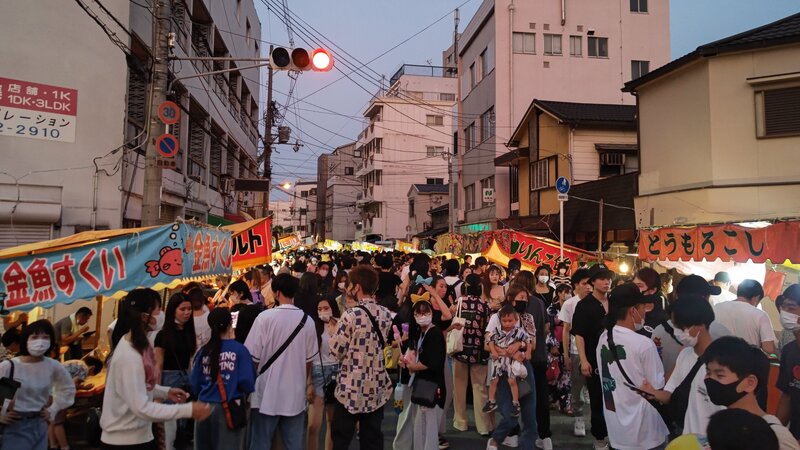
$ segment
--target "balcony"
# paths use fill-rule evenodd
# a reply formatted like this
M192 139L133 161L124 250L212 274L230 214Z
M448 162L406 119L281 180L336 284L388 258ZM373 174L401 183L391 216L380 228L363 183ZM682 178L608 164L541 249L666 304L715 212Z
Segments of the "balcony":
M404 75L437 77L452 78L456 78L457 76L451 69L439 66L405 64L400 67L390 79L390 86L392 86Z

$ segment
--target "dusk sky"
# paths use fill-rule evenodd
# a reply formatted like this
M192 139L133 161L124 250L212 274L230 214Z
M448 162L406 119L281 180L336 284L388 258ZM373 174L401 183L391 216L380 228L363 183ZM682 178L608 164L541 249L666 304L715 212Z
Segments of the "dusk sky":
M290 83L286 72L276 72L275 77L274 98L285 113L285 123L293 129L292 142L299 139L303 146L296 154L289 145L278 145L273 156L273 179L275 183L316 178L316 158L340 145L354 141L363 127L361 115L371 97L379 88L382 74L388 79L403 63L441 65L441 52L452 43L454 24L452 11L460 6L460 32L464 29L482 0L344 0L332 2L313 0L287 0L294 21L300 19L300 26L293 23L295 47L327 46L333 51L337 66L328 73L305 72L297 79L289 109L285 109ZM762 25L800 11L800 0L670 0L671 55L673 59L690 52L700 45ZM288 45L287 28L281 19L280 0L255 0L262 27L262 48L266 55L269 43ZM286 195L273 189L273 199L285 199ZM389 50L424 29L421 33L394 49ZM266 89L262 87L262 102L266 95Z

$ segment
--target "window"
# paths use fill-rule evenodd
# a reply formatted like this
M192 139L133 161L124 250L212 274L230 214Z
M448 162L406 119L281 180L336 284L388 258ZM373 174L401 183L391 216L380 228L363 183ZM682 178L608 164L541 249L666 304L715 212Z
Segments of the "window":
M332 222L333 222L332 218L327 218L326 221L326 232L332 232Z
M444 154L444 147L438 146L426 146L426 153L427 157L435 157L440 156L443 152Z
M648 73L649 71L649 61L643 61L631 60L631 79L634 80Z
M532 162L530 166L530 186L531 190L535 190L549 187L549 159L543 159Z
M800 110L797 106L800 102L800 87L789 87L791 88L774 89L756 92L757 118L757 137L774 137L796 135L800 134Z
M492 107L483 114L481 115L480 132L480 138L481 142L485 141L493 136L494 136L494 108Z
M411 218L415 217L415 203L414 199L409 199L408 201L409 217Z
M643 13L648 13L648 0L630 0L630 12Z
M429 126L443 126L443 116L439 115L426 115L426 125Z
M444 183L443 178L426 178L426 184L431 185L443 185Z
M375 181L374 185L376 186L380 186L382 183L382 170L376 170L375 173Z
M484 49L484 51L480 54L479 58L480 74L480 79L482 79L488 74L489 70L489 66L487 58L487 53L488 49Z
M544 55L562 55L562 48L561 41L562 35L558 34L544 34Z
M475 183L465 187L465 191L464 195L465 199L465 208L467 211L475 209Z
M442 101L455 101L456 99L455 94L453 93L439 93L439 100Z
M307 215L307 208L300 208L299 213L300 216Z
M481 207L485 207L489 206L495 202L483 202L483 189L494 189L494 176L492 176L481 180Z
M510 193L509 199L511 204L519 202L519 166L514 165L510 167L509 173Z
M626 155L623 153L616 153L609 152L600 154L600 171L599 175L601 178L624 174L624 170L626 159Z
M582 55L582 36L570 36L570 56L581 57Z
M474 122L469 125L466 131L467 141L467 149L471 149L476 147L477 136L476 135L476 127Z
M318 193L317 192L316 188L312 188L311 190L310 188L309 195L314 196Z
M514 32L512 35L512 41L513 53L530 54L535 54L535 33Z
M476 76L475 63L472 63L469 68L469 72L470 88L474 88L476 86L477 82Z
M588 37L587 41L588 51L588 57L599 57L608 58L608 38L598 37Z
M301 191L301 198L307 198L309 194L309 192L307 191Z
M354 173L354 167L348 166L344 168L344 175L353 175Z

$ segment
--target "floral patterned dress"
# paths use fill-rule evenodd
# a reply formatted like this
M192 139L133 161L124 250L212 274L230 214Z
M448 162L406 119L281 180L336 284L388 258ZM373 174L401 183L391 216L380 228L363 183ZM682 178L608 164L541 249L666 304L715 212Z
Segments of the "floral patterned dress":
M561 306L558 301L555 301L548 306L547 312L550 317L551 330L546 339L548 363L548 367L546 373L549 387L550 401L553 406L557 404L559 409L563 412L568 412L571 408L571 382L570 373L565 369L564 356L561 351L562 347L563 325L557 316Z

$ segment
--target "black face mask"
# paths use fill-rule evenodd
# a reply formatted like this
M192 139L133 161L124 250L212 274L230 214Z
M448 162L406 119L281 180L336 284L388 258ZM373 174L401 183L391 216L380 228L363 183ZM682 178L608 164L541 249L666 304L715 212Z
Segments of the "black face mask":
M519 313L522 314L526 312L527 306L528 301L516 301L514 305L514 309Z
M705 378L705 384L710 401L716 405L727 407L736 402L746 395L746 392L737 392L736 388L742 380L738 380L728 384L724 384L710 378Z

